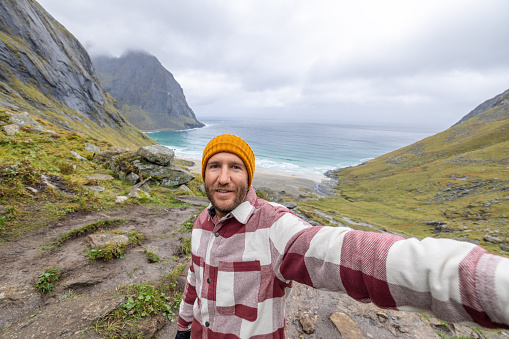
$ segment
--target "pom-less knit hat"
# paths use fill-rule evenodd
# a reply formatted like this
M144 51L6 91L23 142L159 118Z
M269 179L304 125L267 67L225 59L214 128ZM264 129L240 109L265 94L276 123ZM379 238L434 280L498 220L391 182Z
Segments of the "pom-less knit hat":
M208 143L203 152L202 161L202 177L205 181L205 171L208 160L216 153L224 152L233 153L242 159L246 167L248 174L248 189L251 185L255 167L255 157L253 152L248 144L244 140L237 136L230 134L223 134L214 138Z

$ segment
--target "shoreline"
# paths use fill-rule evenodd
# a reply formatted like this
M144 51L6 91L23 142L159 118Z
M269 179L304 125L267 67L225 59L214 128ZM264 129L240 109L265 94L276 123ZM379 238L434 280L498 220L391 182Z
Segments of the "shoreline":
M266 187L281 194L285 197L296 199L302 196L303 190L308 191L315 194L320 195L316 190L316 187L324 180L328 178L324 175L297 173L291 173L264 168L255 168L255 173L253 179L253 187L257 188ZM194 162L193 166L188 167L191 172L196 173L201 173L201 160L189 158L177 157L175 158Z

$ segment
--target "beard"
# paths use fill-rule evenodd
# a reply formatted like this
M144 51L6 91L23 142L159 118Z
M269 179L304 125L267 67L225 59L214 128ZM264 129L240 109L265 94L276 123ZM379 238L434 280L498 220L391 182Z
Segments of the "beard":
M211 203L214 207L217 213L224 215L229 213L243 202L247 194L248 189L247 184L245 185L232 187L224 186L219 185L205 186L205 190L207 197ZM219 189L229 190L235 193L235 197L232 199L218 199L214 196L214 192Z

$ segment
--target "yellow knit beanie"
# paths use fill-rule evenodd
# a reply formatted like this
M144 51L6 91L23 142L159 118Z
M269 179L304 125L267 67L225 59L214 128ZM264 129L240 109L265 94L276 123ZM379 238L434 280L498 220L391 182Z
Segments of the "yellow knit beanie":
M243 161L246 167L248 174L248 189L251 185L255 168L255 157L253 152L249 145L244 140L237 136L230 134L223 134L214 138L208 143L203 152L202 161L202 177L205 181L205 171L208 160L216 153L225 152L232 153L240 157Z

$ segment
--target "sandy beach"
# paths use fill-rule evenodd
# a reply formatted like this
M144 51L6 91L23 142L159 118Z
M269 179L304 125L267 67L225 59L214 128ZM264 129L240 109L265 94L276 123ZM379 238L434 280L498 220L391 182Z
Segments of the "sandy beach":
M281 197L285 198L285 197L298 200L304 190L314 194L318 194L315 189L317 184L327 177L323 175L303 174L298 173L294 174L263 168L256 168L253 180L253 186L256 190L262 187L267 187L279 193ZM178 158L194 162L193 166L189 167L190 171L194 173L201 173L201 161L197 159L182 158Z

